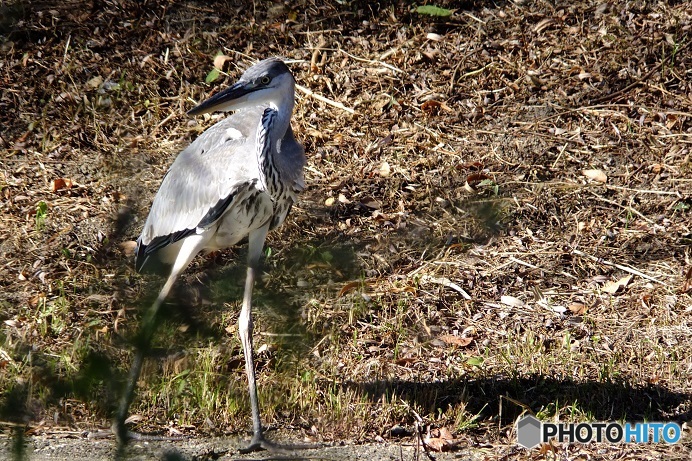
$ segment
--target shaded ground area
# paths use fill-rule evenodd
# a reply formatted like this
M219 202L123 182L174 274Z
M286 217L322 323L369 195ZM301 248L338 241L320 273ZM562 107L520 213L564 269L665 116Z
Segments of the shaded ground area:
M252 60L276 54L287 58L300 86L293 127L308 153L307 189L286 223L269 237L262 280L257 289L258 376L264 423L292 439L334 443L391 443L390 459L414 459L416 454L395 452L423 437L431 450L456 450L457 455L523 460L529 453L517 447L514 423L522 413L556 421L675 421L683 426L683 441L674 446L547 445L530 453L538 458L688 458L690 451L692 344L692 159L690 9L686 2L437 2L452 14L437 17L419 13L414 3L202 2L109 1L3 2L0 23L0 342L0 431L8 445L20 433L41 457L67 433L82 437L107 429L129 361L141 311L152 302L162 280L135 273L130 252L160 181L178 151L223 115L188 118L185 110L236 79ZM250 422L241 349L236 325L242 287L244 247L195 259L167 305L139 386L130 427L153 434L193 437L197 446L170 443L189 460L236 456L213 444L245 432ZM112 456L112 441L65 441L67 447L89 446L94 458ZM133 457L160 457L165 443ZM74 459L78 447L58 456Z
M123 459L135 461L140 460L163 459L171 460L182 459L208 460L213 459L273 459L308 459L318 461L341 461L394 460L417 459L425 455L409 444L366 444L362 445L325 447L307 451L288 451L273 455L266 453L245 455L233 454L233 447L238 444L238 439L209 438L201 439L197 438L189 441L136 443L129 447ZM100 460L113 459L115 451L112 441L103 440L98 441L69 438L47 438L42 437L32 440L31 460ZM456 459L460 456L470 460L484 459L487 450L465 450L437 455L436 458L441 461ZM4 456L9 454L0 447L0 453Z

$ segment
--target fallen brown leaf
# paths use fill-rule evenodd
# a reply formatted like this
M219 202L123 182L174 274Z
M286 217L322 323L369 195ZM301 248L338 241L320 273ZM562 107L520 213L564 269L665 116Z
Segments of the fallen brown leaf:
M557 451L555 447L553 447L551 443L545 443L540 445L539 452L541 455L545 455L550 452L551 453L557 453Z
M467 176L467 185L472 189L475 191L480 182L484 180L488 180L492 178L488 175L481 173L472 173Z
M61 178L56 178L58 179L54 179L51 183L51 188L52 192L56 192L63 189L71 189L74 185L73 181L71 179Z
M342 288L338 294L337 297L342 297L342 296L360 286L361 282L357 281L352 281L354 282L349 282L345 285Z
M99 87L103 84L103 78L100 76L95 76L86 82L87 86L93 89L95 89Z
M389 164L385 160L381 165L379 169L379 175L382 177L389 177L391 173L391 169Z
M687 272L685 277L685 281L682 288L682 292L685 293L691 290L692 290L692 267L690 267L690 268Z
M9 319L8 320L4 320L4 323L9 326L13 327L18 328L21 326L21 322L16 321L18 320Z
M458 441L454 439L450 431L445 426L439 429L432 432L434 436L425 438L424 441L427 446L434 451L441 452L446 451L450 451L458 445Z
M432 115L438 113L441 107L442 107L442 103L438 101L432 100L431 100L424 102L421 106L421 110L427 115Z
M523 301L515 297L507 295L503 295L505 296L501 296L501 303L513 307L522 307L526 304Z
M129 256L133 255L137 246L137 242L135 241L126 241L119 244L120 249L128 256Z
M588 309L588 308L585 304L577 302L576 302L569 304L568 308L571 312L577 315L581 315L585 314Z
M214 59L213 64L215 68L219 70L223 70L224 65L226 61L231 59L232 58L228 56L223 54L218 54Z
M439 337L439 339L448 344L463 347L467 346L473 341L473 337L463 337L455 336L450 334L446 334Z
M628 275L623 277L617 281L609 281L605 283L601 290L604 292L611 294L614 294L624 289L629 283L632 278L632 275Z
M604 183L607 182L607 176L602 170L596 169L588 169L582 171L582 174L590 179L591 179L595 181Z
M470 162L465 162L456 166L459 169L464 169L479 170L483 169L484 165L479 161L468 161Z
M556 21L552 18L545 18L535 25L533 30L537 33L541 33L555 22Z
M373 209L379 209L381 207L381 203L375 199L371 197L365 197L359 202L363 205L368 208Z

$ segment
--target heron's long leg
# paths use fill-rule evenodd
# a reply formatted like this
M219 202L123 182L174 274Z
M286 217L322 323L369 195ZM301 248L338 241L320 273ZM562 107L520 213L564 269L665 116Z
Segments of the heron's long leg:
M145 354L149 347L154 330L156 313L168 295L179 274L183 271L194 257L203 247L206 241L204 234L189 236L182 244L170 274L162 289L143 320L137 346L137 351L128 376L128 381L120 402L112 428L120 447L130 438L124 424L134 396L134 390L140 374Z
M269 227L269 223L261 228L252 232L249 237L249 246L248 265L242 307L239 318L239 333L243 348L248 382L253 424L253 437L250 445L245 451L260 449L264 443L261 424L256 384L252 335L253 331L252 312L252 292L262 250Z
M252 335L253 326L252 321L252 294L255 277L257 273L260 258L269 226L268 225L251 233L249 237L249 259L242 307L239 319L239 333L243 347L246 364L246 370L248 379L253 423L253 437L249 446L240 450L241 454L264 449L279 453L284 451L288 453L292 450L312 449L320 446L315 444L302 444L278 445L264 439L261 423L255 375Z

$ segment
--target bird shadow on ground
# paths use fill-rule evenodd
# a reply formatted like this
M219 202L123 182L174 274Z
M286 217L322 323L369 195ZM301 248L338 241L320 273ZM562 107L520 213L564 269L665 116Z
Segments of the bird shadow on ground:
M366 395L370 401L377 402L395 395L413 408L420 408L433 413L461 404L465 406L468 413L479 416L478 420L491 420L499 427L512 425L521 414L541 410L559 410L556 405L567 406L574 402L579 411L596 421L675 421L681 424L692 417L692 412L684 406L692 398L690 394L672 391L662 385L635 386L623 381L600 382L592 381L578 381L568 378L555 378L537 374L521 377L491 376L482 378L454 379L433 383L390 380L363 382L343 382L342 387Z

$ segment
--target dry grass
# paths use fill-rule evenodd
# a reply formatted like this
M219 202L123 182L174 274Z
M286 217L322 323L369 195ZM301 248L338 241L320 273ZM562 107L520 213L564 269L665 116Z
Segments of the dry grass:
M300 85L354 111L355 115L300 92L294 126L308 153L307 190L284 228L270 236L264 276L257 296L260 396L265 424L324 441L388 439L395 424L411 433L419 415L424 427L448 428L463 446L488 447L493 456L520 460L528 454L515 446L514 421L523 411L558 420L672 420L689 425L692 408L692 265L690 261L692 189L692 66L689 39L692 17L685 2L463 3L450 18L424 18L406 4L351 2L207 6L202 2L14 2L2 4L0 84L0 307L1 431L21 422L30 433L107 428L117 390L113 380L126 370L140 307L146 306L161 282L136 275L119 244L136 238L155 190L176 152L216 119L188 120L184 111L218 86L232 81L252 58L281 55L298 61L291 66ZM203 434L238 432L250 425L241 350L235 330L244 249L196 260L180 285L156 338L161 358L149 360L133 412L142 416L138 429ZM690 451L689 428L679 446L558 446L541 457L684 458ZM208 86L203 82L218 51L232 57L219 80Z

